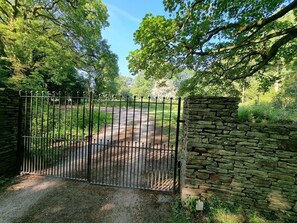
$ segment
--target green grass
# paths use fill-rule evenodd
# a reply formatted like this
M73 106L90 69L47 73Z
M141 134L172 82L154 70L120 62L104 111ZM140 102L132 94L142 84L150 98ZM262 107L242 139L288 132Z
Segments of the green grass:
M297 109L283 109L277 108L273 106L269 103L261 103L263 104L248 105L242 104L239 106L238 113L238 117L240 121L245 122L259 123L280 124L296 124L297 122Z
M24 144L30 151L26 153L27 159L32 161L33 160L50 165L55 163L57 159L62 157L69 147L73 146L73 140L88 140L89 126L91 124L93 128L92 129L94 134L98 131L102 130L104 127L112 122L112 118L111 114L100 110L95 107L91 120L89 114L90 111L88 106L74 104L70 105L49 104L33 101L32 106L27 107L26 119L23 124L27 126L27 130L23 131L24 139Z
M90 113L88 103L80 104L48 104L39 100L32 101L31 106L29 103L26 110L32 110L27 113L27 119L25 124L31 128L31 132L26 132L25 135L30 136L27 142L27 148L30 147L30 152L28 155L29 160L39 159L43 162L51 164L55 162L55 160L61 157L74 140L87 140L88 132L90 121L89 113ZM175 104L170 105L159 100L157 105L152 99L150 102L144 100L135 102L133 100L125 101L100 101L94 102L94 109L92 115L92 123L93 135L103 129L105 125L111 124L112 120L112 114L104 111L106 107L112 107L116 108L121 106L122 109L129 108L130 112L133 107L137 109L142 109L145 114L148 110L149 111L152 122L156 127L157 133L167 137L170 133L170 141L175 140L177 115L177 105ZM143 121L148 117L144 116ZM46 151L51 151L50 154Z
M262 216L256 212L244 210L240 205L236 204L230 204L219 201L215 196L211 196L208 200L204 205L204 209L201 213L195 210L196 200L192 198L186 200L185 204L182 206L180 202L175 203L172 208L172 212L171 217L168 221L168 223L215 223L269 223L281 223L290 222L283 219L275 219L271 220L266 218Z
M106 113L102 111L99 112L98 109L94 109L92 117L92 121L90 124L89 108L82 106L78 106L76 105L70 106L48 105L44 107L33 108L27 119L27 125L31 127L32 132L31 132L33 136L40 136L44 137L48 135L52 138L66 138L70 135L75 136L79 138L86 137L88 133L89 125L91 124L93 128L93 133L101 130L105 124L110 124L112 118L110 113Z
M58 159L64 156L64 152L69 148L65 146L54 146L49 143L42 147L37 143L36 142L32 142L30 149L30 152L26 154L26 158L31 161L43 163L47 165L51 165L55 163Z
M167 223L189 223L193 222L193 217L189 212L187 209L183 208L181 202L176 202L172 208L172 214L169 216L171 216Z
M152 122L149 124L154 126L152 127L156 129L157 134L165 136L170 138L170 141L175 141L176 135L177 118L178 114L178 109L177 100L174 100L170 101L169 99L165 100L161 99L155 100L157 99L153 98L149 100L146 98L141 99L143 100L138 99L134 101L134 100L131 101L129 105L129 109L133 109L134 107L137 109L141 109L145 113L149 113L150 115L150 121ZM143 118L143 120L146 120L147 116L146 114ZM182 113L182 108L181 111Z

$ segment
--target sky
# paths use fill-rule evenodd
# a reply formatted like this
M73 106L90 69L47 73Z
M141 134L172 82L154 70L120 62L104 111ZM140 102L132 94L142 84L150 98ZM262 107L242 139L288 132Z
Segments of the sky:
M107 5L109 17L108 21L110 25L105 29L104 29L102 34L105 39L107 39L108 43L111 47L112 52L118 55L118 59L119 71L120 75L131 76L128 67L128 63L126 59L130 51L138 48L134 43L133 38L133 34L138 28L142 19L147 13L151 13L154 15L165 15L164 6L163 8L162 0L101 0Z

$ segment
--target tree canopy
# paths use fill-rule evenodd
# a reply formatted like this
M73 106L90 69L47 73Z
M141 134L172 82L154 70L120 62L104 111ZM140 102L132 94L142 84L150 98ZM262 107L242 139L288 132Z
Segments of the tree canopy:
M186 68L194 72L192 79L186 83L189 90L193 90L198 85L210 87L214 85L224 88L230 86L232 82L243 82L247 77L254 76L265 83L275 81L275 76L265 72L276 64L281 57L288 62L296 55L297 45L297 0L266 0L256 1L248 0L244 1L238 0L163 0L164 6L170 16L154 16L148 13L143 20L139 28L134 35L135 42L141 47L128 55L130 72L136 74L144 71L145 77L163 78L170 77L172 73L180 72Z
M72 90L84 87L83 85L96 85L105 86L118 75L117 56L111 52L107 43L101 36L101 30L108 25L107 19L108 17L106 6L99 0L92 1L84 0L10 0L0 0L0 79L3 84L14 88L23 89ZM81 73L85 73L89 82L82 77Z

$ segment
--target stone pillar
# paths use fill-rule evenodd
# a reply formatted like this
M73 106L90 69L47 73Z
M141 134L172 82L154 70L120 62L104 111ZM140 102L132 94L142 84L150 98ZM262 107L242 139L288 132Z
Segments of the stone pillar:
M12 176L16 174L19 170L17 163L17 148L18 136L19 102L19 96L18 92L6 89L0 89L0 176Z
M223 134L224 131L228 131L237 120L237 113L239 98L211 97L189 97L184 100L184 128L183 147L181 155L182 156L181 179L181 194L182 200L185 200L188 196L200 198L204 196L203 186L205 185L205 181L209 180L211 171L210 170L213 165L212 160L208 160L207 158L202 156L203 153L210 149L218 150L222 148L221 141L216 142L215 137L218 134Z

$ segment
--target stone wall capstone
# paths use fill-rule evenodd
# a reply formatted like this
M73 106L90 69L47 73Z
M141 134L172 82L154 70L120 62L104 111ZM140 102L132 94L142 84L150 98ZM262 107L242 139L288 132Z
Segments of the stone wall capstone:
M19 96L18 92L6 89L0 89L0 176L4 176L9 177L14 175L18 173L19 169L17 163L18 162L17 157L18 126L19 104Z
M269 125L237 122L237 112L239 99L235 98L213 97L187 97L184 102L184 134L182 154L181 183L181 195L183 200L190 196L204 200L213 195L223 198L225 202L240 204L246 209L255 210L267 215L282 218L289 218L291 223L297 220L297 126Z

